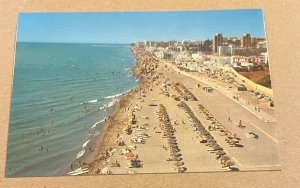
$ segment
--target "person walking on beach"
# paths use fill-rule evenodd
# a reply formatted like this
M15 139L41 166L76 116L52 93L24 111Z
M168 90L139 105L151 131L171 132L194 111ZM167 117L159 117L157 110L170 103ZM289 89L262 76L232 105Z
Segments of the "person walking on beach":
M239 124L238 127L242 127L242 120L239 120Z
M231 122L230 116L229 118L228 116L228 121Z

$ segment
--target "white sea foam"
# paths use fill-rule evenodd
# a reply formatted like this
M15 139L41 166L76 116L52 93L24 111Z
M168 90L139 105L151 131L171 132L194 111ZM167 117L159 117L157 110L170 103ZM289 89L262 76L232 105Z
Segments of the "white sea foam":
M105 97L106 99L115 98L120 96L124 93L120 93L115 95Z
M114 95L105 97L106 99L115 98L116 98L120 96L129 92L131 90L129 90L125 91L125 92Z
M95 123L91 128L92 129L96 127L96 126L104 121L106 117L104 119L100 120L100 121Z
M95 103L99 100L96 99L95 100L91 100L87 102L89 103Z
M76 156L76 160L77 159L83 156L85 152L85 150L81 150Z
M86 147L88 143L89 143L91 139L87 140L82 146L82 147Z
M117 101L112 101L106 106L109 107L110 107L114 105Z

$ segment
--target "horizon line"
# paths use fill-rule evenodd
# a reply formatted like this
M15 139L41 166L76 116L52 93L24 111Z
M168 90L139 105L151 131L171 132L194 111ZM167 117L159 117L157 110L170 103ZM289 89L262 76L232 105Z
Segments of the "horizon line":
M118 42L114 43L104 42L79 42L73 41L75 42L70 42L54 41L16 41L16 43L46 43L61 44L131 44L135 42L130 43Z
M16 41L16 43L61 43L78 44L133 44L137 42L143 42L147 41L156 42L162 42L179 41L200 41L213 40L213 38L208 38L206 39L183 39L179 40L177 39L159 40L141 40L129 42L89 42L67 41L68 42L60 41ZM242 38L242 35L241 37L237 36L227 36L222 38ZM253 38L262 38L266 39L266 36L250 36Z

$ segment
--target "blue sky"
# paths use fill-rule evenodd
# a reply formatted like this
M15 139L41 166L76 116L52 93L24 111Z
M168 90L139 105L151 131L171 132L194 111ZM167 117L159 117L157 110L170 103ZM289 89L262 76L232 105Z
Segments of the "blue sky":
M161 40L201 40L209 38L211 39L214 34L218 33L222 33L224 37L231 36L241 37L244 33L249 33L253 36L258 37L265 37L262 11L258 9L251 10L229 10L207 11L190 11L168 12L116 12L82 13L23 13L19 14L17 38L17 42L52 42L97 43L129 43L137 41L152 40L158 41Z

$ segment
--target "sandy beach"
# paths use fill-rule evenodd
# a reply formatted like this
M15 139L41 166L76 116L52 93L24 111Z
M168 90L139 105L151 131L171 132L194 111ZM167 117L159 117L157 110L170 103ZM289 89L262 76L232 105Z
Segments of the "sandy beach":
M276 139L275 123L266 123L241 105L231 100L221 92L215 90L211 93L204 90L202 86L208 86L189 76L184 75L173 68L170 64L161 62L152 55L142 49L132 47L132 52L136 59L136 63L133 69L133 73L139 80L139 86L125 95L117 105L116 111L106 119L105 126L94 147L85 159L83 168L87 167L89 175L113 174L158 173L193 172L253 170L276 170L280 167L276 151L277 144ZM250 136L250 132L260 136L258 140Z

